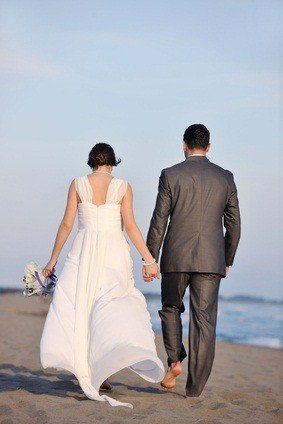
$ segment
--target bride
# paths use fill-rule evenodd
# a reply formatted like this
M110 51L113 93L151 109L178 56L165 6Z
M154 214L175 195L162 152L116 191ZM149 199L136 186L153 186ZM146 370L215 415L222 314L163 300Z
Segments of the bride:
M164 367L157 355L152 327L144 295L134 286L133 265L129 245L123 233L123 225L128 236L137 249L144 261L145 271L150 280L159 276L159 267L149 251L134 218L132 202L133 196L130 184L111 175L112 168L119 163L111 146L104 143L97 143L90 152L87 164L92 168L92 173L75 178L70 185L65 213L58 230L51 258L44 269L44 275L48 276L54 270L60 253L72 229L75 217L78 211L78 229L58 280L45 322L40 344L40 357L43 368L52 367L60 370L64 369L74 374L86 396L93 400L107 401L113 406L121 405L133 408L131 404L120 402L108 396L99 394L99 390L110 391L112 387L107 378L126 367L150 382L160 382L164 376Z

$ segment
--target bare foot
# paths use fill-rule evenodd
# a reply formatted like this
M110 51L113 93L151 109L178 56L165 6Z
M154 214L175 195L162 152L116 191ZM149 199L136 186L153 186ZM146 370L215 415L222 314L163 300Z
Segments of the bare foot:
M181 363L179 360L178 362L172 363L171 366L168 370L164 378L160 384L161 384L161 386L167 389L171 389L175 387L176 381L176 377L180 375L182 371Z
M108 380L106 380L101 384L100 389L102 391L111 391L113 387L112 386Z

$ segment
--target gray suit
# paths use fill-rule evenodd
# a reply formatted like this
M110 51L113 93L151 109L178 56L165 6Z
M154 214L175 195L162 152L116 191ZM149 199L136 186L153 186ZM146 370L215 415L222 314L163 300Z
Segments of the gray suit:
M232 265L240 237L240 216L237 192L232 173L212 163L204 156L190 156L185 161L166 169L162 170L159 182L158 194L147 238L147 245L153 256L158 260L161 246L165 235L161 259L162 287L162 309L159 313L162 321L163 338L168 357L168 364L185 358L186 354L182 341L182 324L180 315L185 310L183 299L186 289L190 285L189 371L186 390L188 396L199 396L210 374L215 352L215 335L217 312L217 303L220 280L226 275L225 267ZM224 236L223 223L226 230Z
M156 204L147 238L147 244L153 256L158 259L169 216L170 220L164 242L161 259L161 272L190 272L217 273L225 277L225 266L232 266L240 235L240 217L238 203L237 192L232 173L212 163L204 156L191 156L184 161L167 169L162 170L159 182L159 189ZM223 217L226 230L225 239L223 233Z

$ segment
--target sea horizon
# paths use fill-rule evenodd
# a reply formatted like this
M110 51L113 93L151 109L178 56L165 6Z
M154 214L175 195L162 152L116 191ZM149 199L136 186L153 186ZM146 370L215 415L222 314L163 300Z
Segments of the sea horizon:
M225 296L219 295L216 335L217 340L230 342L240 344L277 349L283 349L283 336L282 332L283 324L283 299L271 299L258 296L240 294L229 296ZM161 326L158 312L161 308L161 299L159 293L143 292L147 302L148 310L151 316L151 320L153 329L156 333L161 333ZM186 311L182 314L183 328L183 335L187 338L189 331L189 293L186 293L184 300ZM23 292L23 288L17 287L8 287L0 286L0 295L8 293L18 293Z

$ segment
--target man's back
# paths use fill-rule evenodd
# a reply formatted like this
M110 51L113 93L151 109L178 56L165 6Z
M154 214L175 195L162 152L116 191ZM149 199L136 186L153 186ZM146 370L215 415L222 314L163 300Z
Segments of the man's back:
M237 192L232 173L210 162L206 156L210 148L210 131L202 124L193 124L186 129L183 138L183 149L186 160L162 171L159 182L158 194L147 238L147 244L153 256L158 260L160 248L165 234L161 263L161 298L162 308L159 313L161 319L164 344L167 354L167 361L169 368L162 382L163 387L174 388L176 375L181 372L181 363L187 355L182 338L182 323L181 314L185 311L184 296L188 286L190 294L189 342L188 357L188 374L186 386L186 396L195 397L201 394L210 375L215 354L215 349L218 297L221 278L226 276L226 267L232 265L240 236L240 217ZM223 223L226 229L223 235ZM145 272L145 281L149 280ZM168 220L169 224L165 235Z
M162 171L159 183L159 191L147 239L147 245L153 255L157 260L169 217L170 219L164 242L161 260L161 272L191 272L216 273L226 276L225 267L232 265L240 235L240 219L237 192L232 173L212 163L203 155L190 156L184 161ZM226 230L225 238L223 232L223 217Z

